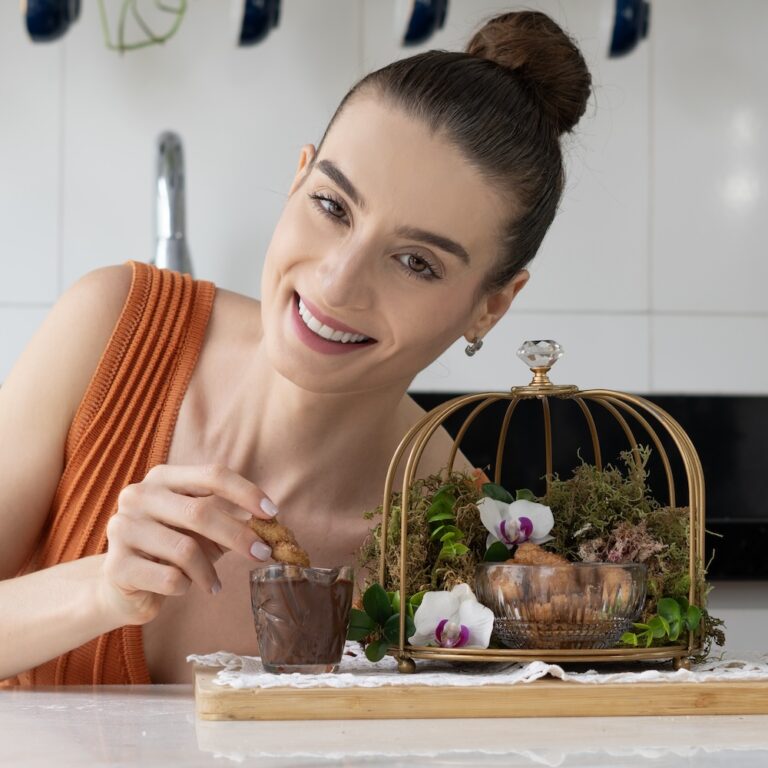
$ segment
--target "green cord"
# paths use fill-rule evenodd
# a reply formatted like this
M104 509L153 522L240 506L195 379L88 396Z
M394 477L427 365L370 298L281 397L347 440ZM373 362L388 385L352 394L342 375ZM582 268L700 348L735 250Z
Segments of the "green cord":
M175 15L174 21L169 31L163 35L156 34L149 26L141 15L138 8L138 0L123 0L118 23L118 36L117 43L112 43L104 0L98 0L102 32L106 47L111 50L116 50L122 53L129 50L135 50L157 44L163 44L177 32L182 22L187 9L187 0L179 0L177 7L168 6L160 0L155 0L155 5L158 10ZM130 10L138 25L149 39L132 43L125 43L125 28L127 15Z

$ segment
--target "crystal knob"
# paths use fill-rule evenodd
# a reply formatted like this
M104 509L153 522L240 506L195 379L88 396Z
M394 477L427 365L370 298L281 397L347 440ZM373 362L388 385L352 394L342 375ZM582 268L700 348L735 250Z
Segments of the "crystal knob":
M550 368L563 354L563 349L555 340L529 340L524 342L517 351L517 356L531 368Z
M551 367L563 354L563 348L554 340L527 340L521 345L516 354L534 373L534 378L529 386L551 386L547 373Z

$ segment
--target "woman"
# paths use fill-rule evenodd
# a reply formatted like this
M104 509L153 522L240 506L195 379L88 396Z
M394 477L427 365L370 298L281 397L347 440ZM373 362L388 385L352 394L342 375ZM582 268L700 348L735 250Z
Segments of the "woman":
M269 559L270 550L246 525L251 516L270 518L279 507L281 522L293 529L316 565L351 564L370 526L360 513L379 504L389 460L401 437L424 413L406 393L414 376L463 335L474 353L529 278L526 269L553 218L564 183L559 135L572 129L584 111L591 80L579 50L553 21L538 12L499 15L477 32L464 53L432 51L399 61L364 77L343 100L318 147L303 146L294 181L265 258L261 302L135 262L93 271L62 296L0 390L0 608L5 616L0 643L0 676L10 684L176 682L191 678L185 655L216 650L254 652L253 630L248 610L248 570ZM451 439L442 431L424 456L419 473L434 473L444 464ZM456 468L472 468L461 455Z

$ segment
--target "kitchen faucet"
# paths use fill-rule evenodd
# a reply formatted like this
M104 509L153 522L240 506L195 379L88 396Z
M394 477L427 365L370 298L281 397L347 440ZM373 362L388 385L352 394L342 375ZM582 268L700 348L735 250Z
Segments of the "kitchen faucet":
M192 274L192 267L186 242L185 225L184 167L181 139L176 133L167 131L159 135L157 147L156 202L156 246L155 255L151 263L161 268Z

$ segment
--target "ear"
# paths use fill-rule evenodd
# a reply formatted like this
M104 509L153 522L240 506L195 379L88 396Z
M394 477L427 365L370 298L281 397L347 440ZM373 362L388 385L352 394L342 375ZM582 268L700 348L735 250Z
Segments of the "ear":
M472 327L464 336L470 343L476 338L483 338L491 329L506 313L515 297L528 281L530 277L528 270L522 268L502 289L487 296L480 304Z
M316 155L316 147L312 144L307 144L301 148L298 165L294 179L289 190L289 196L293 194L301 185L311 170L313 166Z

